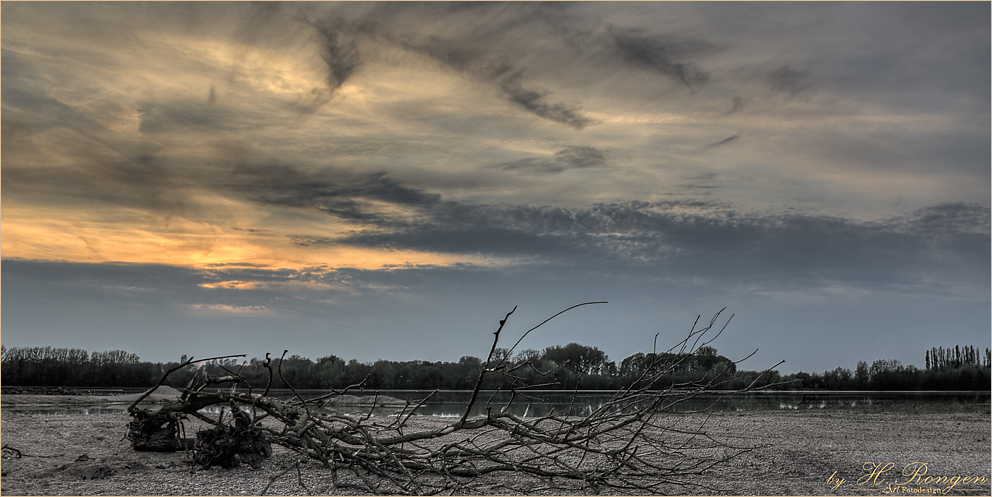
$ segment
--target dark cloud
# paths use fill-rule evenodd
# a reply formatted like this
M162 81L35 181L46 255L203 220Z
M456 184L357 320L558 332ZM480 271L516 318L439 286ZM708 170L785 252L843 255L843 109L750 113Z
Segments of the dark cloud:
M580 168L601 167L605 165L607 161L607 153L594 147L588 146L570 146L558 151L553 155L556 161L566 164L571 168Z
M569 146L559 150L549 157L535 157L499 164L493 167L505 170L515 170L527 172L550 174L563 172L572 169L607 168L610 162L618 158L624 157L624 153L615 149L602 149L590 146Z
M381 213L373 201L410 207L427 207L439 202L440 196L403 186L383 173L358 175L327 169L311 173L287 166L243 166L236 169L229 181L223 186L242 193L246 198L259 203L304 208L313 208L349 221L389 225L389 216Z
M292 236L291 240L294 245L301 247L316 247L337 245L339 243L334 239L329 237L315 236Z
M687 178L689 182L679 185L679 188L683 190L712 190L721 188L721 186L712 183L717 179L718 174L714 172L705 172Z
M820 215L745 215L730 209L712 209L718 204L630 202L598 205L587 209L478 205L443 201L432 208L428 219L405 228L380 233L364 233L322 242L371 247L528 258L555 266L622 271L646 271L682 278L722 279L758 282L798 282L815 287L825 281L841 281L859 285L919 285L933 274L965 272L966 267L988 269L988 214L976 206L942 205L912 215L875 223ZM943 252L954 253L956 262L946 260ZM939 224L939 232L928 228Z
M321 34L326 50L325 60L339 83L348 77L359 63L359 58L354 40L344 41L344 33L401 48L432 59L450 69L495 86L507 101L541 118L580 130L597 122L582 113L581 106L575 103L556 102L551 100L552 90L531 87L525 84L526 68L513 63L505 52L517 50L507 40L516 28L534 21L527 15L535 10L526 7L505 9L489 4L477 6L471 5L440 6L422 5L413 8L403 5L375 8L371 13L351 19L335 17L333 21L320 21L313 24ZM468 22L472 25L436 32L416 32L403 28L409 26L408 18L432 17L431 14L456 24ZM471 21L464 21L460 15L467 12L477 17Z
M545 119L581 130L590 125L596 123L596 121L583 115L579 106L557 102L549 102L547 97L551 92L547 90L538 90L525 88L522 84L522 71L516 71L496 79L497 85L511 101L536 115Z
M610 26L609 34L618 52L629 62L635 65L670 77L688 87L700 86L708 81L709 74L687 59L691 57L714 51L716 47L708 42L698 40L680 39L659 35L645 35L639 30L617 28Z
M714 148L731 142L737 139L741 136L741 132L722 140L706 145L706 148Z
M590 125L596 121L584 115L578 105L550 101L551 90L528 88L523 85L524 70L515 67L506 61L495 58L483 50L466 48L463 40L448 40L431 36L427 41L421 44L410 42L403 44L406 48L431 57L456 70L494 84L508 101L542 118L580 130Z
M990 251L989 239L990 225L990 209L986 206L961 202L940 204L915 211L905 218L893 220L894 223L901 223L902 227L916 238L924 240L932 250L949 261L963 261L988 259Z
M984 234L989 232L990 226L990 212L988 207L972 203L958 202L954 203L944 203L914 211L906 220L907 224L916 232L922 234L944 235L952 233L971 233Z
M470 255L501 256L521 256L528 257L547 252L576 256L581 248L576 237L564 237L552 234L543 234L496 226L449 228L431 226L420 229L380 234L358 234L333 243L373 248L401 249Z

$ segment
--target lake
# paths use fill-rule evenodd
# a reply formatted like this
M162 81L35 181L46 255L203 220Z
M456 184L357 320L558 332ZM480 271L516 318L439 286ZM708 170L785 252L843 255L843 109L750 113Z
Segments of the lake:
M808 410L841 409L848 410L943 411L990 406L990 391L800 391L765 391L742 393L701 393L688 398L672 395L669 410L679 412L710 410L716 411ZM551 413L579 415L587 414L600 407L613 396L614 391L589 391L536 390L518 394L507 410L511 414L528 417L543 416ZM434 394L427 403L417 410L415 414L442 417L456 417L462 414L471 396L471 391L441 390ZM57 407L49 406L5 408L14 411L44 414L94 414L123 412L126 406L121 405L86 407ZM471 415L484 415L488 404L497 413L511 397L508 391L481 391ZM357 396L373 396L377 394L415 403L431 394L428 390L364 390L348 392ZM141 392L141 389L90 389L83 392L92 395L118 395ZM347 414L358 415L369 413L369 407L343 406L336 409ZM394 416L400 409L389 407L377 407L371 411L374 416ZM327 394L327 390L297 390L305 398L312 398ZM270 393L271 397L287 399L294 395L287 389L274 389Z
M682 412L707 410L720 411L841 409L926 410L951 410L962 407L990 406L990 391L957 392L953 391L840 391L834 392L812 391L761 391L744 393L702 393L691 396L677 395L671 397L669 411ZM613 398L615 391L582 391L575 393L568 391L555 390L551 391L531 391L524 395L518 394L507 411L518 416L543 416L552 412L579 415L588 414ZM471 396L471 391L439 391L423 406L417 410L417 414L447 417L461 416ZM485 413L487 404L491 405L494 412L500 410L510 398L509 391L481 391L471 414L480 415ZM379 394L415 402L429 395L431 391L401 391L381 390ZM371 395L375 392L364 391L355 395ZM306 399L308 394L300 391Z

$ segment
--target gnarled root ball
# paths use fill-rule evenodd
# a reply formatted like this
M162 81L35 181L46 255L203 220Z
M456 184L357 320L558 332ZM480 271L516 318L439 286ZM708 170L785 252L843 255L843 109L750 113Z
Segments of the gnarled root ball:
M232 405L232 424L220 424L209 430L198 431L194 448L194 460L197 464L206 469L216 465L226 468L236 467L243 463L247 463L255 469L260 468L261 461L272 454L271 444L262 432L250 423L250 418L247 413Z
M131 441L132 448L137 451L172 452L186 449L192 446L192 439L183 438L179 436L180 431L179 426L183 413L165 411L151 412L141 409L131 409L132 419L128 426L127 438Z

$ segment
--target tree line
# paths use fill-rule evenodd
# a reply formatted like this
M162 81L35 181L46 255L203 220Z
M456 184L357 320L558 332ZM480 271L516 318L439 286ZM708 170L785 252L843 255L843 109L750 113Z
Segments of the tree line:
M713 381L715 388L734 390L746 388L853 390L984 390L990 388L990 365L992 358L988 349L982 354L974 347L934 348L925 352L925 369L902 364L897 360L876 360L870 366L861 360L854 371L839 367L821 374L800 372L782 376L778 371L763 372L738 369L735 362L720 354L712 347L702 347L692 354L665 353L636 353L625 358L618 364L596 347L572 343L540 350L528 349L510 357L508 349L496 349L493 360L505 359L512 365L532 364L534 368L520 368L512 375L487 375L483 389L510 388L514 383L536 385L546 389L615 389L623 387L646 372L671 364L678 366L655 382L657 388L697 381ZM457 362L407 361L381 360L366 362L329 355L314 360L297 355L269 359L269 365L275 372L272 388L287 388L286 382L298 389L341 388L363 382L368 389L464 390L473 388L484 362L479 357L463 356ZM0 347L3 383L10 386L149 387L181 362L156 363L141 361L137 355L120 350L90 353L84 350L47 347ZM234 373L242 376L254 388L264 389L269 377L264 358L226 359L193 364L169 376L166 384L180 389L199 371L217 377Z
M952 348L934 347L923 354L925 367L921 369L913 365L903 365L900 361L882 359L874 361L870 366L865 361L859 361L854 371L839 367L821 374L796 373L783 377L781 381L791 382L790 388L839 390L988 390L992 384L990 373L992 366L992 351L986 347L983 354L977 347L956 345Z

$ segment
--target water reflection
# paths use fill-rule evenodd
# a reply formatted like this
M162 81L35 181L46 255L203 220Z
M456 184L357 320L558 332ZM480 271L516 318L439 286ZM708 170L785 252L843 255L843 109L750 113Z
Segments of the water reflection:
M91 415L118 414L126 412L126 407L122 406L100 407L60 407L48 405L46 406L18 406L4 407L2 410L14 413L44 415Z

